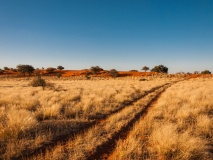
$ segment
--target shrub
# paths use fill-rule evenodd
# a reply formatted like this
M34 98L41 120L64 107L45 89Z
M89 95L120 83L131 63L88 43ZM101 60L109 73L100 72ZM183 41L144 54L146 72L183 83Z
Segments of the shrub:
M4 67L4 70L10 70L9 67Z
M61 73L57 73L56 76L58 78L59 78L63 75Z
M92 73L88 71L87 70L85 76L88 81L91 77L90 76Z
M31 81L31 86L35 87L39 87L40 86L45 87L46 85L46 81L45 80L40 77L42 76L37 76L37 78L33 79L32 83Z
M168 73L168 68L166 66L162 65L157 65L159 66L156 66L150 71L155 72L164 73Z
M212 73L208 70L205 70L200 73L202 74L210 74Z
M144 78L140 78L142 79L139 79L139 81L146 81L148 80Z
M98 66L94 66L96 67L92 66L90 69L93 74L96 74L100 72L101 71L103 71L103 69Z
M130 70L130 72L138 72L138 70Z
M56 71L56 69L52 67L48 67L46 70L48 74L49 72L49 74L54 72L55 69Z
M33 66L29 65L18 65L17 67L17 71L25 75L25 73L28 73L30 77L31 72L32 74L34 70L35 70Z
M118 77L119 75L118 71L114 69L112 69L109 71L109 75L114 78Z

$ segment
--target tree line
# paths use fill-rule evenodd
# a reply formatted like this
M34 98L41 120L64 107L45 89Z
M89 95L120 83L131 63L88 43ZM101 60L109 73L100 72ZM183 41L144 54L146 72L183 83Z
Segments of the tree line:
M32 73L39 74L40 74L40 70L39 68L35 69L32 65L23 65L19 64L21 65L17 65L16 69L11 68L7 67L4 67L4 70L0 69L0 73L1 75L4 71L11 70L15 72L18 72L24 76L27 74L30 76ZM109 74L112 77L118 77L119 75L118 71L116 69L112 69L108 71L104 71L101 67L97 66L93 66L89 69L90 70L86 69L86 76L89 77L89 75L94 74L100 74L101 72ZM143 66L141 70L145 71L146 72L150 70L150 71L152 72L163 73L167 74L168 72L168 67L167 67L163 65L158 65L154 67L151 69L151 71L149 67L145 66ZM58 68L49 67L45 69L43 67L42 70L46 70L46 72L50 74L53 73L54 73L55 70L59 70L60 71L57 76L61 76L61 72L64 68L64 67L60 65L56 67ZM205 71L200 72L200 74L210 74L212 73L208 70L203 70ZM199 72L197 71L195 71L194 74L199 74ZM135 72L138 70L130 70ZM180 73L182 73L181 71Z

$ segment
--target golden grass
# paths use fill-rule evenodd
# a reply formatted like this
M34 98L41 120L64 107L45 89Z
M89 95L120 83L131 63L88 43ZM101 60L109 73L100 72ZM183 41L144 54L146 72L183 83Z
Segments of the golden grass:
M116 149L110 158L118 160L123 159L188 159L211 159L212 157L211 147L213 142L213 126L212 122L213 118L212 114L213 108L213 101L212 97L213 87L213 83L212 79L193 79L177 83L166 91L148 113L146 117L141 119L132 130L127 139L118 141Z
M87 159L87 157L96 151L97 146L98 146L106 142L123 127L136 117L134 116L139 113L143 108L147 106L154 96L158 95L163 89L164 88L161 89L149 94L132 105L129 106L125 108L120 112L109 117L104 121L90 129L89 131L84 133L84 134L77 135L73 140L69 140L65 145L58 145L54 148L50 150L47 150L45 155L44 156L40 155L33 158L35 159L64 159L65 156L67 160L68 159L73 159L78 160ZM61 153L57 154L54 153L58 153L59 147L60 148L60 152Z
M64 135L82 128L86 125L90 124L94 121L90 118L96 119L105 115L109 115L115 110L124 106L126 102L134 100L136 98L152 88L165 84L166 82L176 80L174 79L157 79L149 81L142 81L126 79L96 80L83 80L79 81L66 79L55 79L47 78L46 81L53 83L52 87L48 87L43 90L41 87L33 87L29 86L30 78L22 78L20 79L8 79L0 80L0 147L1 145L0 154L0 159L8 159L22 155L22 152L34 149L60 135ZM54 152L55 154L61 151L62 147L58 147L57 151ZM106 128L110 128L110 124L109 126Z

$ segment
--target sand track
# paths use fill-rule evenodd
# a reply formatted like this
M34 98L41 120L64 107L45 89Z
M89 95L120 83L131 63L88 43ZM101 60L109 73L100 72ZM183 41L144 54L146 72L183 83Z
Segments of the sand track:
M109 159L108 158L115 148L116 146L116 142L120 139L126 139L129 133L136 122L147 114L148 110L150 109L152 105L154 105L160 96L166 89L172 85L173 84L167 84L163 86L158 88L156 92L156 95L152 97L148 103L133 117L134 118L130 120L129 123L125 124L119 131L114 133L109 140L102 144L98 146L97 147L95 152L86 159L90 160L107 159Z

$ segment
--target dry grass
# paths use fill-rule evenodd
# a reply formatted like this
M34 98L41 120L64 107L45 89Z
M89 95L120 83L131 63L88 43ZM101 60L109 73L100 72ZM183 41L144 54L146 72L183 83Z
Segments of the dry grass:
M55 80L47 78L46 80L52 83L53 85L44 89L40 87L36 87L36 88L29 86L30 79L15 79L0 80L0 159L11 159L11 157L16 157L29 150L32 150L51 140L60 135L65 135L76 130L78 130L91 123L98 118L112 113L113 111L122 107L128 102L133 100L152 88L162 85L174 79L157 79L150 81L141 82L137 80L121 79L113 80L94 80L90 81L84 80L79 81L71 80ZM60 152L64 148L58 147L54 153L55 154ZM110 128L111 123L106 129ZM90 120L92 118L95 120Z
M70 159L80 160L85 159L89 156L96 151L97 146L107 142L110 139L112 139L113 135L120 131L122 127L123 127L136 117L135 116L149 104L152 99L153 98L160 93L163 89L162 87L161 89L157 90L154 92L149 94L132 105L129 106L125 108L120 112L109 117L104 121L90 129L89 131L84 133L84 134L77 135L73 140L69 140L65 145L58 145L54 148L50 150L47 150L44 156L40 155L33 158L35 159ZM59 151L58 153L59 149L60 147L60 153Z
M213 83L212 79L191 79L191 80L178 83L166 91L160 98L150 111L145 118L141 119L135 126L129 135L127 139L118 141L116 149L110 158L118 160L123 159L178 159L212 159L213 131L213 126L212 122L213 118L213 101L212 97L213 87Z

